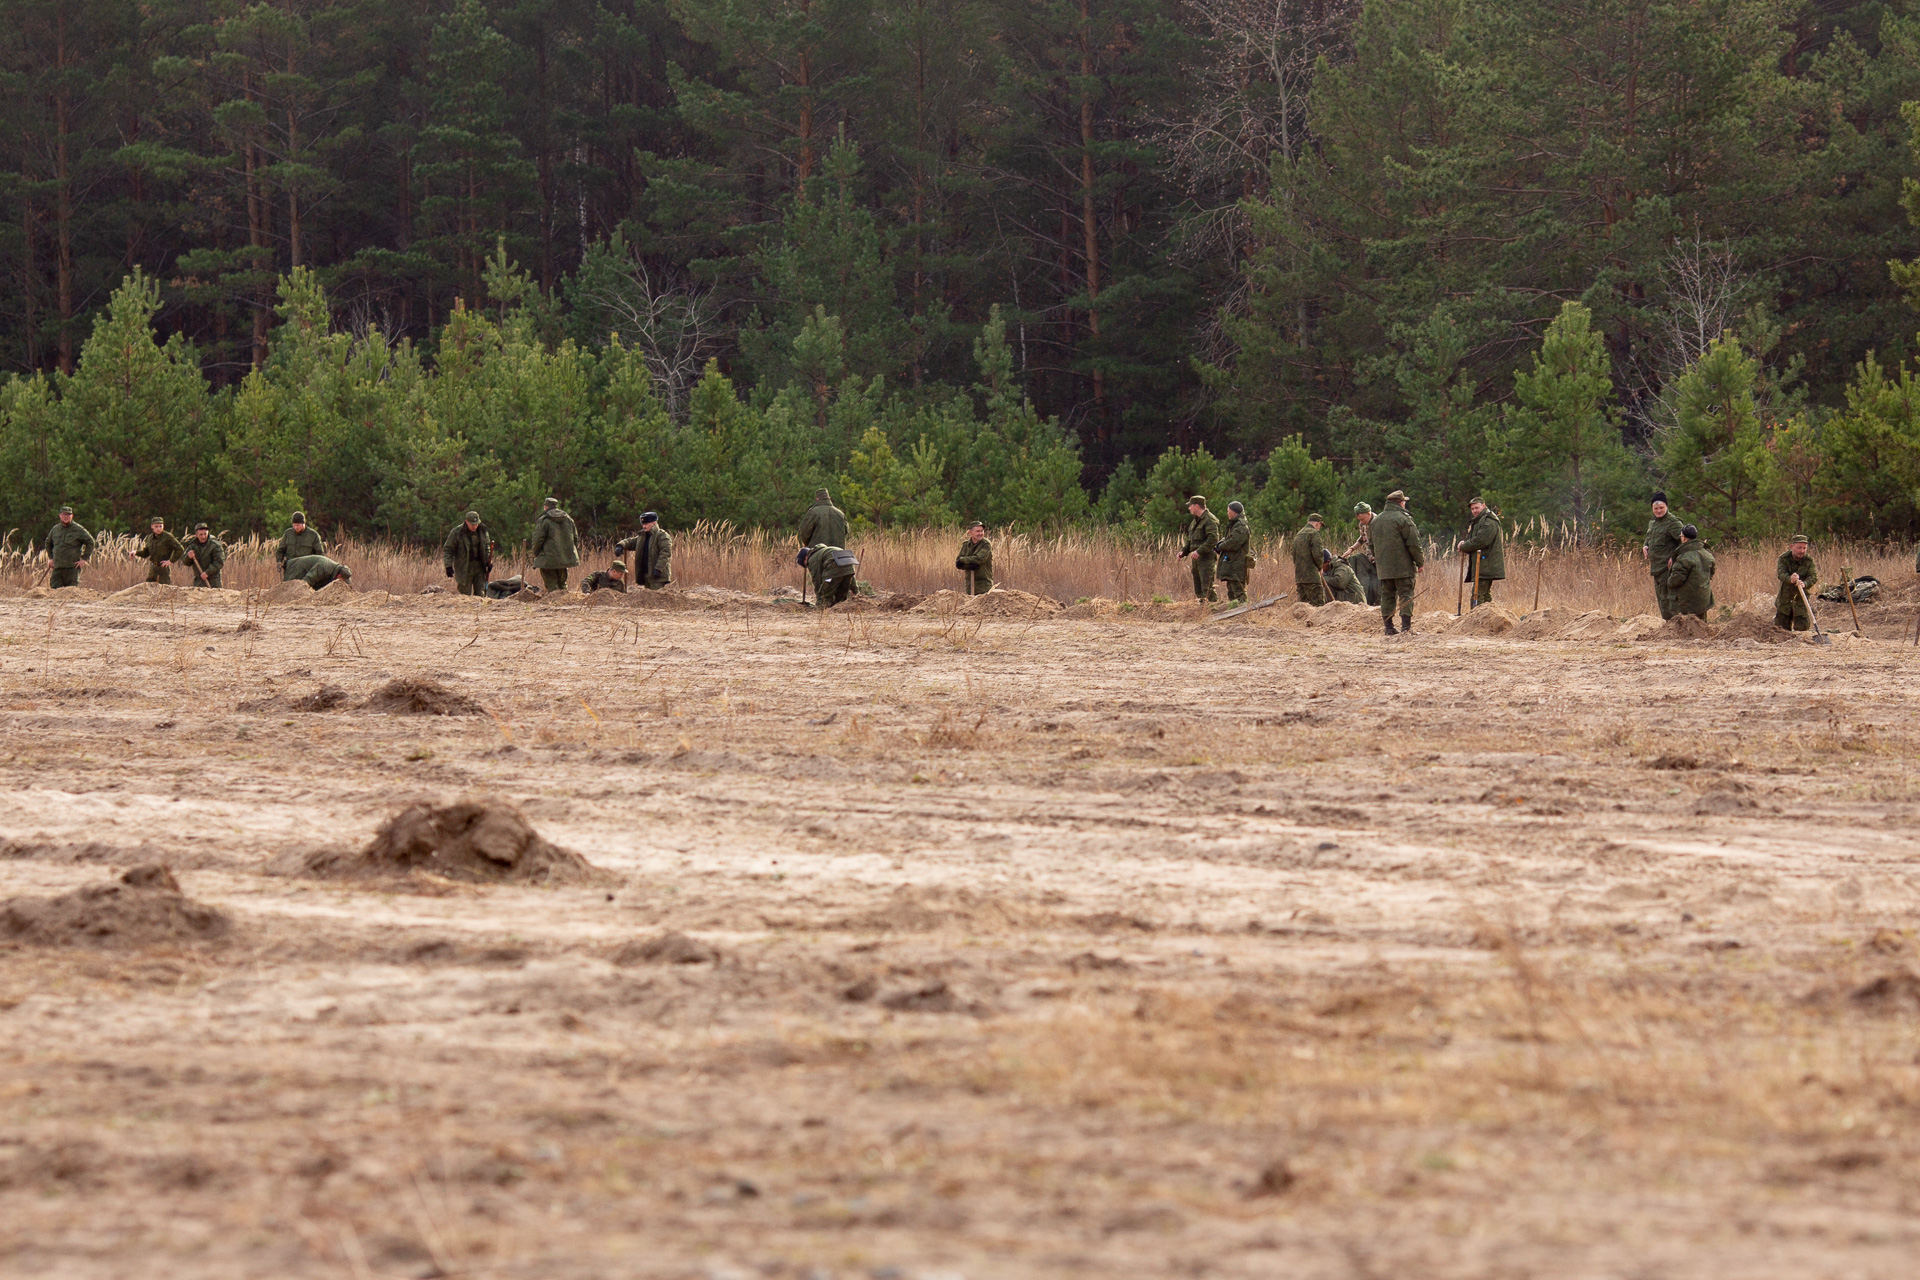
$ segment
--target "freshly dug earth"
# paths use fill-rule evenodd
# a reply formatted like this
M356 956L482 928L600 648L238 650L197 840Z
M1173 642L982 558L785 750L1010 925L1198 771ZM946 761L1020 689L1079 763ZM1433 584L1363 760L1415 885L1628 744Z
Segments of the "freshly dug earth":
M45 947L131 948L170 943L200 943L224 940L232 933L232 921L222 911L186 897L167 867L147 864L129 871L112 883L90 885L50 898L15 897L0 903L0 940Z
M1215 625L1195 602L1008 618L871 610L820 615L729 599L658 612L414 597L354 611L349 645L337 609L274 608L266 630L237 633L246 602L27 596L0 603L0 896L39 904L114 884L109 866L190 867L192 899L232 921L229 941L40 945L0 938L0 1274L73 1279L467 1275L542 1280L1206 1277L1907 1278L1917 1252L1914 1012L1920 1005L1920 658L1866 607L1867 642L1744 644L1601 613L1523 617L1499 637L1453 633L1451 589L1407 637L1384 638L1376 609L1282 605ZM372 715L368 692L422 675L485 699L489 715ZM333 685L347 696L331 715L290 715L289 700Z
M483 715L486 709L477 701L428 678L403 678L390 681L372 694L366 703L370 709L394 714L454 716Z

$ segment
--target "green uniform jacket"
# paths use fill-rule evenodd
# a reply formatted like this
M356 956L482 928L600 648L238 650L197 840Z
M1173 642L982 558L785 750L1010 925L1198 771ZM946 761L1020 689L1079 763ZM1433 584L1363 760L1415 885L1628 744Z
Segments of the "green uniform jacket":
M1230 512L1215 548L1220 558L1219 577L1224 581L1244 583L1249 580L1253 561L1250 550L1250 523L1244 515L1235 516Z
M1670 560L1681 548L1684 523L1669 511L1668 515L1650 521L1645 540L1651 576L1661 577L1667 572Z
M596 571L586 577L581 587L582 593L589 594L601 590L611 590L625 594L629 589L627 581L614 579L608 571Z
M984 538L977 543L970 540L964 540L956 557L955 568L963 572L971 570L973 574L972 587L976 594L985 593L993 587L993 560L991 540Z
M204 545L195 537L190 537L185 544L185 550L181 558L184 563L188 554L194 558L186 564L192 584L199 584L202 572L211 580L211 585L218 585L226 553L226 547L219 538L210 535Z
M324 545L318 532L309 524L305 529L296 532L290 527L284 531L276 547L275 560L284 567L293 559L324 554Z
M809 508L801 519L798 530L798 540L802 546L824 545L844 549L849 536L848 519L844 511L828 502L817 504Z
M470 578L491 571L496 545L484 521L475 529L469 530L463 520L454 526L443 543L443 567L453 570L455 576L463 582Z
M1218 559L1216 548L1221 536L1221 528L1218 518L1209 510L1204 510L1198 517L1191 516L1184 527L1184 537L1182 553L1195 552L1200 560L1211 561Z
M845 549L824 544L813 544L810 549L807 567L816 599L820 599L825 585L836 580L855 578L857 571L857 563L845 564L837 562L843 558L852 559Z
M1364 606L1366 602L1365 592L1353 570L1346 562L1337 560L1323 575L1328 592L1333 599Z
M1684 544L1674 557L1664 583L1671 590L1676 613L1704 617L1714 606L1712 580L1716 567L1714 557L1697 539Z
M1813 596L1813 587L1818 581L1817 569L1811 556L1796 559L1791 552L1781 553L1777 561L1776 574L1779 586L1776 598L1776 609L1785 610L1800 606L1800 593L1789 579L1791 575L1798 574L1809 598Z
M648 589L659 589L671 583L671 564L672 536L664 529L657 527L650 533L644 531L614 544L617 552L630 552L627 558L630 581Z
M1410 514L1396 503L1388 503L1369 525L1371 546L1378 576L1383 579L1411 578L1424 563L1424 553L1421 547L1417 527Z
M1307 524L1294 534L1291 542L1296 584L1319 582L1323 551L1329 550L1322 532Z
M136 556L150 560L149 581L170 580L170 571L161 568L161 562L168 561L178 563L183 560L185 548L173 534L163 531L158 534L149 534L143 541Z
M580 563L575 522L563 510L551 509L543 512L536 522L532 544L535 568L551 570L575 567Z
M285 581L303 581L316 590L323 588L333 581L341 565L329 558L321 555L310 555L289 560L285 567Z
M55 568L73 568L79 559L91 559L96 549L96 541L93 535L76 521L69 524L55 523L46 540L46 550Z
M1479 578L1487 580L1501 580L1505 579L1503 537L1503 529L1490 507L1471 523L1463 540L1467 562L1463 569L1463 581L1473 582L1472 552L1480 552Z

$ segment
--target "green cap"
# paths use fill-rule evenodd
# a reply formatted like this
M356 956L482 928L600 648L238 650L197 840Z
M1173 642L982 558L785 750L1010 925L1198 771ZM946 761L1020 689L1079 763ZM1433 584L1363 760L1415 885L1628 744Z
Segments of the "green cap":
M1806 544L1810 543L1809 537L1803 533L1795 533L1790 540L1790 544Z
M465 513L464 520L468 522L478 523L481 518L478 511L470 510Z
M1372 513L1374 509L1367 503L1363 501L1356 503L1353 509L1353 514Z
M559 505L559 500L555 497L550 496L544 499L543 506L548 509L557 508Z
M1198 505L1205 506L1207 501L1203 495L1196 494L1189 497L1188 501L1188 505Z
M151 518L150 525L164 525L164 518L157 515Z
M59 508L59 514L64 515L73 515L73 508L69 505L64 505Z
M614 571L622 573L626 572L626 566L624 562L620 560L613 560L610 565L610 571Z
M1325 516L1318 512L1308 513L1306 518L1308 523L1325 523Z
M300 511L294 511L290 518L290 523L305 523L306 519L305 514Z

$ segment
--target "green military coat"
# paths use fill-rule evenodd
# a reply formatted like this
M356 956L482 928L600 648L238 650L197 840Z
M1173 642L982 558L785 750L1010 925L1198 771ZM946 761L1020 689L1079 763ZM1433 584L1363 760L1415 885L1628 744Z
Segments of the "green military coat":
M220 539L210 535L204 544L195 535L187 540L182 558L189 573L189 586L221 587L221 574L227 549ZM190 554L192 561L185 560Z
M1791 575L1798 574L1810 600L1818 578L1817 569L1811 555L1801 558L1795 558L1790 551L1780 554L1776 564L1776 575L1779 586L1776 598L1776 609L1782 611L1801 607L1800 592L1790 580Z
M1202 561L1215 561L1218 555L1216 548L1221 536L1221 527L1218 519L1210 509L1205 509L1197 516L1190 516L1184 527L1183 536L1182 554L1193 552Z
M316 590L323 588L334 580L341 565L330 558L320 555L310 555L289 560L284 568L285 581L303 581Z
M73 568L80 559L91 559L96 549L96 538L76 521L64 524L56 522L46 539L46 550L54 567L62 569Z
M798 529L798 539L802 546L824 545L832 547L844 548L849 538L849 527L847 514L829 501L815 504L804 513Z
M535 568L549 570L569 568L581 564L577 547L577 532L575 522L563 511L556 508L543 511L536 522L532 544Z
M173 534L164 530L160 533L147 535L136 555L151 561L147 582L171 582L171 570L162 567L162 562L179 562L183 560L185 548Z
M857 572L857 560L843 548L822 544L814 544L810 547L806 569L812 581L816 600L826 599L828 588L839 581L855 579Z
M1645 540L1651 577L1662 578L1667 571L1671 559L1679 550L1683 542L1682 531L1684 523L1670 511L1667 515L1650 521Z
M1216 547L1220 559L1218 575L1222 581L1244 583L1249 581L1253 560L1250 548L1250 523L1246 516L1229 514Z
M1467 562L1463 569L1463 581L1474 581L1472 555L1477 551L1480 555L1478 578L1484 580L1501 580L1505 579L1503 537L1503 530L1495 513L1489 508L1471 522L1462 541Z
M595 571L587 576L581 587L582 594L591 594L600 590L610 590L625 594L629 589L626 580L614 579L608 571Z
M459 581L464 582L490 572L494 559L496 543L484 521L471 531L463 520L454 526L443 543L443 567L451 570Z
M625 554L632 583L654 591L671 583L671 564L672 540L669 532L657 526L651 532L643 531L616 543L615 550Z
M1364 590L1353 570L1345 561L1337 560L1326 571L1323 576L1329 596L1333 599L1364 606L1367 602Z
M1295 533L1291 541L1292 558L1294 563L1296 584L1319 582L1323 557L1322 553L1328 550L1323 532L1309 523Z
M1685 543L1674 556L1664 583L1672 594L1672 602L1675 614L1688 614L1705 617L1714 606L1712 581L1716 566L1714 557L1698 539Z
M309 524L304 529L296 531L290 527L284 531L275 549L275 560L284 567L293 559L324 554L324 545L318 532Z
M1410 514L1396 503L1387 503L1369 525L1371 546L1378 576L1382 579L1410 579L1424 563L1424 553L1421 547L1417 527Z
M971 590L973 594L983 594L991 590L993 583L992 571L993 567L992 545L990 539L983 538L976 543L970 539L963 540L955 561L956 569L965 572L971 571Z

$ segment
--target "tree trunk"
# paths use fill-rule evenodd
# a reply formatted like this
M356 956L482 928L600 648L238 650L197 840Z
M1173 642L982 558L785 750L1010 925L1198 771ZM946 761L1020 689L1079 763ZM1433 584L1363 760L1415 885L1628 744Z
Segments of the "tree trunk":
M1089 336L1097 340L1100 335L1099 293L1100 289L1100 254L1095 206L1095 167L1092 149L1094 140L1094 106L1090 86L1094 71L1088 0L1079 0L1082 95L1080 113L1082 222L1084 238ZM1104 379L1097 365L1092 374L1095 407L1102 415L1098 430L1104 439Z
M549 58L545 26L541 26L536 43L536 98L539 135L537 161L540 198L541 288L546 295L553 291L555 271L553 243L554 235L554 212L557 196L554 186L554 173L549 76Z
M60 370L70 375L74 370L73 187L70 163L70 97L63 78L55 99L56 155L56 224L57 302L60 318L58 345ZM68 64L66 35L67 15L63 6L57 20L56 67L63 71Z
M801 90L798 129L800 148L798 164L798 179L802 184L811 176L814 162L813 138L814 132L811 59L808 51L802 50L799 62L798 86Z

